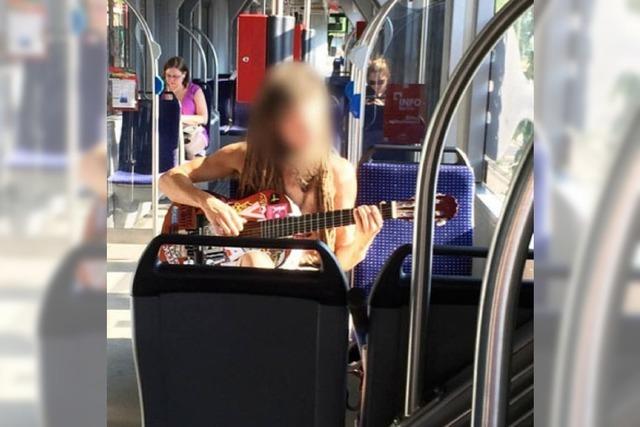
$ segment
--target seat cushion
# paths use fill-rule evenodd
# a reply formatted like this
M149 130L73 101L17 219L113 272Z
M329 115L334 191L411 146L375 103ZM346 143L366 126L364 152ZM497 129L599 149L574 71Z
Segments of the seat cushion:
M152 175L148 174L141 174L119 170L112 175L108 178L109 182L116 184L143 185L151 185L152 181Z
M23 148L17 148L9 152L4 162L7 167L15 169L32 169L55 170L61 170L67 167L68 159L67 153L63 152L43 152L35 150L30 150Z
M246 135L247 131L247 128L245 127L240 126L236 125L226 125L228 126L223 126L220 128L220 132L222 135L237 136L242 136Z

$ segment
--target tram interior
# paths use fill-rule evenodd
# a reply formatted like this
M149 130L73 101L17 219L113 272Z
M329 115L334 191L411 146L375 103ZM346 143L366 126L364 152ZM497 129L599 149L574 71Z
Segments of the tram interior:
M145 425L314 425L319 426L470 425L472 376L482 283L504 208L516 194L514 182L521 175L533 141L533 9L520 0L428 1L389 0L385 3L354 0L325 1L149 0L108 0L109 90L119 90L134 81L135 108L109 107L107 119L108 156L107 273L108 426L121 427ZM418 405L406 403L407 360L413 312L412 253L415 249L415 221L387 220L364 261L342 280L328 260L322 273L312 274L278 271L234 276L235 285L243 289L257 279L322 285L330 297L244 299L238 296L166 299L159 307L150 302L157 289L174 286L164 279L154 279L153 264L142 265L172 203L156 188L159 175L185 160L179 103L157 79L169 57L181 56L206 97L209 142L205 155L245 138L250 106L245 95L256 83L254 56L265 55L270 64L291 60L306 62L325 78L332 100L336 151L358 169L358 205L416 198L425 154L425 136L442 106L447 87L477 36L511 3L520 3L520 11L482 59L445 125L443 153L437 169L437 192L455 199L456 213L442 226L436 224L426 248L434 251L430 259L431 306L424 338L427 350L419 367ZM533 301L533 236L525 236L519 294L512 306L511 392L505 405L509 427L533 425L532 305ZM184 376L223 375L198 365L208 356L239 365L236 384L204 384ZM228 180L201 184L201 188L229 196L236 185ZM209 282L196 275L175 279L186 288L206 287ZM216 324L237 322L252 330L244 331L217 330ZM154 336L153 316L161 316L168 335ZM158 343L173 348L168 360L153 354ZM279 395L266 400L267 388L284 380L290 387L277 387ZM287 329L291 339L285 343L277 333L265 339L275 328ZM346 286L349 291L352 318L349 332ZM246 401L238 401L226 396L246 396ZM414 425L410 414L422 416ZM152 127L156 110L158 129ZM319 316L310 320L309 309Z

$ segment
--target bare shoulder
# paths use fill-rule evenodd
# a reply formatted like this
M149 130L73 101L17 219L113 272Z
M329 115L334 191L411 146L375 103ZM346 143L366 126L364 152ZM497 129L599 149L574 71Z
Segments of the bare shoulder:
M223 151L229 154L240 155L244 156L246 152L247 148L246 142L242 141L244 142L237 142L226 145L219 150Z
M234 169L238 171L241 171L243 167L247 149L246 142L238 142L229 144L221 148L217 153L221 154L225 162Z
M342 207L352 207L355 200L357 192L357 184L356 171L353 165L345 159L335 154L331 159L330 165L333 178L333 183L335 191L336 205Z
M356 185L356 172L354 166L347 160L337 155L331 156L330 165L334 181L337 186L352 185Z

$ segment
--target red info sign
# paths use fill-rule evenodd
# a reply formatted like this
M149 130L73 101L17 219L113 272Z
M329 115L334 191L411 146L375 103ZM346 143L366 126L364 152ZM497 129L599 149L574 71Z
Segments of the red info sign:
M424 85L420 84L389 84L386 91L384 114L383 134L385 139L388 143L401 144L419 144L425 135L426 127L423 115L425 104L423 92Z

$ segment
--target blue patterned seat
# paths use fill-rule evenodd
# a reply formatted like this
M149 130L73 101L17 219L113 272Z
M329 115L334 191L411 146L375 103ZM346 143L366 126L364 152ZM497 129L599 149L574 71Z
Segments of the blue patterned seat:
M440 169L438 183L438 192L455 197L459 205L457 215L443 226L435 228L435 244L446 245L469 246L473 245L473 213L474 179L472 170L467 165L451 165L443 164ZM415 197L418 163L399 163L367 162L361 164L358 169L358 189L357 204L376 204L382 201L405 200ZM413 225L411 221L394 219L387 221L371 247L365 260L354 269L354 286L364 288L368 294L377 275L386 261L396 248L404 244L412 242ZM471 271L471 257L435 256L433 267L433 274L469 275ZM406 260L404 267L405 272L410 270L410 260Z
M50 171L51 170L63 170L67 167L68 161L68 154L65 152L42 152L29 150L21 148L16 148L8 153L4 162L5 166L14 169L33 169L33 168Z

